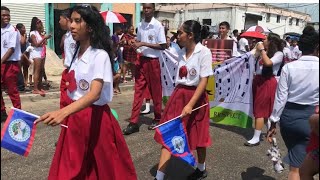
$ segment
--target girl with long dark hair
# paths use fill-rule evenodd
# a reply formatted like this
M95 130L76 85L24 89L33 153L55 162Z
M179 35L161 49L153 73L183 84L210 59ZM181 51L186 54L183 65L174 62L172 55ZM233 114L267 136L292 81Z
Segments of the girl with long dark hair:
M113 83L112 64L113 58L111 57L112 49L110 41L110 37L106 35L107 28L103 18L95 7L88 5L74 6L71 17L71 23L70 28L73 39L77 42L77 47L66 76L66 80L64 85L67 90L68 96L61 100L67 105L59 110L47 113L39 118L36 122L42 121L46 124L54 126L61 123L65 124L62 128L53 159L48 178L49 180L80 179L94 179L135 180L137 179L134 166L127 146L118 123L112 114L108 105L111 101L113 96Z
M252 147L260 144L260 138L261 132L265 122L271 114L273 107L274 100L277 84L276 76L279 76L279 72L281 65L283 61L283 47L281 41L280 36L274 33L269 33L267 37L264 41L257 44L257 49L260 53L260 57L256 64L256 74L253 81L253 112L255 119L255 128L254 135L251 140L248 141L243 145Z
M45 91L43 90L42 81L43 72L44 66L45 60L44 62L43 51L43 47L46 42L47 39L51 38L51 35L49 35L41 36L44 27L42 21L36 17L32 17L31 25L29 37L31 45L32 47L33 45L34 49L30 54L30 59L33 59L34 63L33 78L34 76L34 88L32 92L35 94L40 94L41 96L45 96Z

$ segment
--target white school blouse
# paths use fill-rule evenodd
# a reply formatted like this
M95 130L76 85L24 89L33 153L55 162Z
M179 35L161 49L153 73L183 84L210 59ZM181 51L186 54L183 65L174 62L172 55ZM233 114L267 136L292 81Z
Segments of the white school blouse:
M70 68L69 72L73 70L75 71L75 77L77 85L77 89L71 93L68 90L68 95L71 99L75 101L79 99L87 93L89 92L92 81L96 79L102 79L104 83L99 99L92 104L102 106L112 101L113 93L113 77L111 65L109 56L107 52L101 49L96 49L89 46L85 52L79 60L77 54L75 59Z
M176 84L180 84L188 86L196 86L200 83L200 78L204 77L208 77L213 75L212 60L212 54L210 50L199 42L195 47L194 51L191 56L187 59L186 58L186 49L184 48L180 51L179 56L179 60L178 69L177 73ZM182 66L186 66L187 68L187 77L180 78L179 75L179 70Z

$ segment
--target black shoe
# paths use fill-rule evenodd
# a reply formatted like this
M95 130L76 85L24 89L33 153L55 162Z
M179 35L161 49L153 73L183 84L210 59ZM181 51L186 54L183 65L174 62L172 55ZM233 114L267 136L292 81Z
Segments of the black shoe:
M2 111L1 114L1 122L5 122L8 116L7 115L6 111Z
M202 171L201 172L198 168L190 175L189 175L187 179L190 180L201 180L206 178L208 174L206 170Z
M154 130L154 126L155 128L158 124L159 126L159 121L153 120L152 124L148 126L148 130Z
M254 144L248 143L250 142L246 142L245 141L244 146L252 147L260 145L260 142L258 142Z
M123 128L123 134L125 135L129 135L136 132L139 132L139 125L134 123L130 123L124 130Z

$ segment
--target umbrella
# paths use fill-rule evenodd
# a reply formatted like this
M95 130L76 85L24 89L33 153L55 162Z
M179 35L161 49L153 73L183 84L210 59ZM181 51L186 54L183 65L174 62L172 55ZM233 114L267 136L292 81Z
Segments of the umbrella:
M266 37L266 36L260 32L254 31L247 31L243 33L239 36L242 37L252 38L265 39Z
M119 13L110 11L102 11L104 12L100 12L100 13L104 19L106 23L123 23L127 22L125 18Z
M267 28L261 26L255 25L257 26L252 26L249 28L248 28L247 32L255 32L266 33L270 33L270 30Z

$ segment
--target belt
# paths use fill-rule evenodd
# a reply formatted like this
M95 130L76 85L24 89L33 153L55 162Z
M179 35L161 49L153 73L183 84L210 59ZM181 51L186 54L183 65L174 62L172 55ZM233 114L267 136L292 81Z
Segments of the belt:
M153 60L157 59L158 61L158 57L153 58L151 57L141 56L140 58L151 60Z
M19 63L19 61L10 61L8 60L3 63L5 64L10 64Z

